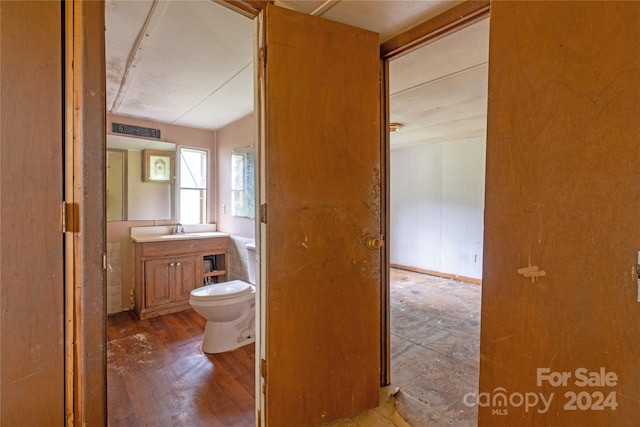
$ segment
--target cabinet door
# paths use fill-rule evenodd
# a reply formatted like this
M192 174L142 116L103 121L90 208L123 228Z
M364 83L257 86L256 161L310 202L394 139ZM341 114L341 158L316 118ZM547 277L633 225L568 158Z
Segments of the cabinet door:
M198 271L202 271L202 267L198 270L198 257L186 257L184 258L175 259L174 274L174 278L175 282L173 286L175 290L175 299L180 301L189 299L191 291L196 288L197 285L200 281L200 275L197 275Z
M172 301L171 289L172 275L175 268L171 259L158 259L145 262L145 303L147 308L156 306L168 303Z

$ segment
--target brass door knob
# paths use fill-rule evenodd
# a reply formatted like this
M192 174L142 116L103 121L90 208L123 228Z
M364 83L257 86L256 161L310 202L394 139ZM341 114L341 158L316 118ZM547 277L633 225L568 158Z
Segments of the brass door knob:
M376 250L381 248L383 244L382 238L370 236L366 238L365 243L366 247L371 250Z

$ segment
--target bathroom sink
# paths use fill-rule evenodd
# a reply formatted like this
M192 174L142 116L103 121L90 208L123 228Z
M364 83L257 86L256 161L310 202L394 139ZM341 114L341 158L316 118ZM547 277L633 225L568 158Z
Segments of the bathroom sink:
M192 231L188 231L184 233L172 234L173 226L166 226L134 227L131 228L131 237L133 241L142 243L147 242L155 242L181 240L197 239L214 238L229 237L228 233L210 230L209 225L192 225L187 228L193 227Z
M195 237L195 236L190 233L181 233L177 234L163 235L157 237L163 239L183 239Z
M141 236L132 236L132 239L137 242L152 242L182 240L197 239L214 238L227 237L230 235L228 233L218 232L194 232L192 233L168 234L157 235Z
M162 239L177 240L183 239L200 238L212 238L226 236L226 233L216 232L196 232L192 233L181 233L158 236Z

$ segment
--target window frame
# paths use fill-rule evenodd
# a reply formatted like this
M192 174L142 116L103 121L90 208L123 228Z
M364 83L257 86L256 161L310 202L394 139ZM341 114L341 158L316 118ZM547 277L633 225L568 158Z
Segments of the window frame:
M176 144L176 154L175 169L176 173L175 184L175 192L174 196L175 202L175 215L177 223L185 225L192 225L209 224L211 216L211 201L212 193L211 189L215 187L212 185L213 173L211 166L212 162L210 149L202 147ZM182 154L182 150L191 151L196 151L203 152L206 156L204 169L206 173L205 184L204 189L196 187L183 187L181 182ZM204 212L202 222L198 223L184 223L181 214L181 193L182 189L193 190L203 190L205 194Z

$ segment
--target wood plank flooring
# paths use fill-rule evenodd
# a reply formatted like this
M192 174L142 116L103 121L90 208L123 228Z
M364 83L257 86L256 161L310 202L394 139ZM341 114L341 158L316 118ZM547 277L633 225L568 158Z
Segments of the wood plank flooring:
M133 312L124 312L108 317L107 373L108 401L108 418L110 427L127 426L172 427L225 426L242 427L255 425L254 395L255 347L252 343L232 352L208 356L199 349L206 321L191 310L179 313L140 321Z
M191 310L141 321L131 311L109 316L107 349L108 419L110 426L141 427L255 426L254 394L255 345L251 344L235 351L216 355L207 355L199 349L206 321ZM476 391L478 385L480 286L396 269L391 269L391 321L392 383L401 389L395 398L398 411L411 426L418 427L454 425L464 427L476 426L476 408L468 408L463 403L464 393ZM364 426L388 426L397 424L372 421L366 417L361 421L348 420L335 425Z

